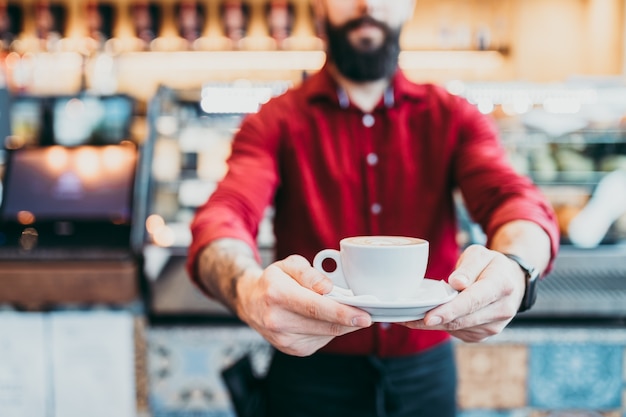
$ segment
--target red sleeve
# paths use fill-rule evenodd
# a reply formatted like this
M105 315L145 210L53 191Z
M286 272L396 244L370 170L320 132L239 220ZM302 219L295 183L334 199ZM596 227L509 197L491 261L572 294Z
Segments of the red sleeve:
M548 268L550 270L559 247L559 228L553 208L539 189L528 177L518 174L509 163L507 155L498 135L497 127L491 118L481 114L476 107L459 98L459 116L460 142L455 157L455 177L461 191L469 213L474 221L481 225L489 240L500 226L514 220L526 220L534 222L544 229L550 238L552 260Z
M268 103L257 113L245 118L233 141L232 152L228 160L228 172L208 201L198 209L191 224L192 240L188 253L187 268L189 275L194 283L198 284L197 258L202 249L214 240L221 238L235 238L243 241L256 251L257 260L259 257L256 241L258 226L264 215L265 211L270 204L278 184L277 163L276 157L278 144L279 130L264 121L277 119L272 113L276 112L275 107Z

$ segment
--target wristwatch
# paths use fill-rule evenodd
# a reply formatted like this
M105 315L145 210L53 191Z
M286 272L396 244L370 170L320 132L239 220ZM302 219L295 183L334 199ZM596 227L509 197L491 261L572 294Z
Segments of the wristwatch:
M524 273L526 278L525 283L525 292L519 308L517 312L523 312L528 310L532 307L536 300L537 292L537 287L539 275L539 271L531 265L518 256L512 254L504 253L505 256L517 263Z

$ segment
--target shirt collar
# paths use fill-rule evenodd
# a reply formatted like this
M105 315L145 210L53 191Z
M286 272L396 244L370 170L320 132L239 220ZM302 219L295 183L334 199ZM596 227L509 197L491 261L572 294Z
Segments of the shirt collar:
M327 63L325 64L320 71L308 78L303 85L303 90L307 101L311 102L320 100L334 103L343 108L347 107L347 97L332 76ZM427 95L426 88L422 85L414 83L407 79L402 70L397 70L393 77L389 87L385 92L384 103L387 107L392 107L404 99L415 100L421 100Z

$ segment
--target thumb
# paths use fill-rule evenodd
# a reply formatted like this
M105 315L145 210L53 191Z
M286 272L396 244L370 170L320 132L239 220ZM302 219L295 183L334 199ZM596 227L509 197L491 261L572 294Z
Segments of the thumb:
M494 252L480 245L471 245L464 251L459 259L455 270L450 275L448 281L451 287L458 291L463 291L472 284L492 260L494 256Z
M274 264L302 286L322 295L330 292L333 287L332 281L321 272L313 268L309 262L303 257L299 255L292 255Z
M466 289L470 285L469 280L466 275L461 272L456 271L450 275L448 281L449 285L454 289L460 292Z

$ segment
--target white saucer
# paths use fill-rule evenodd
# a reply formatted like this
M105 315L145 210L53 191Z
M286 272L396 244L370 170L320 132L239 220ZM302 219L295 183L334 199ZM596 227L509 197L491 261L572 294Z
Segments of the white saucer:
M344 304L360 308L364 310L370 314L373 322L402 322L416 320L423 318L426 312L453 299L459 293L444 281L429 279L424 279L418 294L414 297L385 302L379 300L374 296L367 295L361 296L354 296L351 290L335 286L326 296Z

